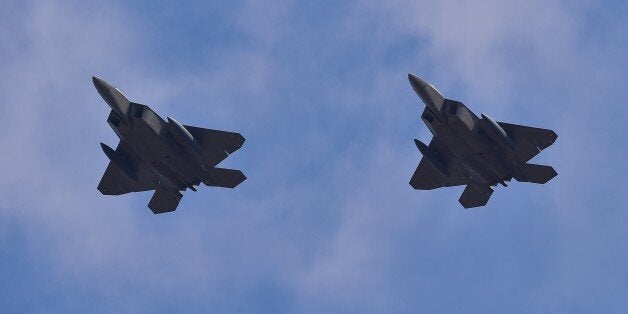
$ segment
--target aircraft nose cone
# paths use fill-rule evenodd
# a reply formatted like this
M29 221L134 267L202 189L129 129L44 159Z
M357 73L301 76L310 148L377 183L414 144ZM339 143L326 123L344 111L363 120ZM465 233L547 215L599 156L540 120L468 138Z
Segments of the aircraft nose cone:
M111 85L107 83L107 82L98 77L94 76L93 75L92 80L94 85L97 90L101 95L106 92L111 88Z
M100 95L103 99L109 106L125 123L130 122L127 116L130 108L130 103L128 99L116 88L99 77L93 76L92 79L94 85Z
M424 88L427 83L419 77L413 74L409 73L408 75L408 79L410 83L415 90L419 90Z
M424 103L434 111L438 113L441 109L444 99L444 98L433 86L414 74L409 73L408 76L409 81L412 86L414 90Z

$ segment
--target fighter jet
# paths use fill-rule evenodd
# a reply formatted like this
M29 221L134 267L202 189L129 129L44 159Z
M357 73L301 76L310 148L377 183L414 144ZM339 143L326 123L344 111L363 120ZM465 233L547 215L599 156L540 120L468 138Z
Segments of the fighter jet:
M467 185L459 200L464 208L483 206L487 203L498 183L504 186L513 178L518 181L544 184L557 175L556 171L550 166L532 164L527 162L544 149L553 144L557 137L556 133L550 130L494 121L489 116L482 114L480 119L461 102L444 98L433 86L415 75L408 74L410 84L426 106L421 117L433 136L428 146L415 138L416 146L423 156L410 181L410 185L416 190L429 190L444 187Z
M156 190L147 206L156 214L174 211L183 196L182 192L188 188L194 191L201 182L208 186L234 188L246 179L242 171L215 167L223 160L242 146L245 140L241 134L183 125L169 117L165 121L147 106L129 101L119 90L98 77L92 77L93 83L99 93L111 109L107 122L121 140L115 150L101 142L101 147L110 161L97 189L104 195L118 195L134 192Z

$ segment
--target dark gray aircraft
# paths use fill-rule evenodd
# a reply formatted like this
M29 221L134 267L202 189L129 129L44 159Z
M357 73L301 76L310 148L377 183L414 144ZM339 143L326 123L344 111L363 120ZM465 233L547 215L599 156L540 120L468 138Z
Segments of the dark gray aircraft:
M112 109L107 121L121 141L115 150L101 142L101 146L110 162L98 186L98 190L105 195L118 195L134 192L156 190L148 206L155 214L174 211L182 198L182 192L189 188L194 191L201 182L208 186L234 188L246 179L241 171L214 167L219 163L242 146L245 140L240 134L183 125L168 116L167 123L147 106L129 101L119 90L98 77L93 77L93 82L99 94Z
M430 190L441 187L467 185L459 200L463 207L468 208L486 205L497 183L505 186L513 178L520 182L529 182L543 184L558 175L552 167L526 163L542 150L553 144L557 137L556 133L551 130L498 122L483 114L479 118L460 102L444 98L433 86L415 75L409 74L408 78L414 90L426 105L421 117L434 136L428 146L415 138L415 144L423 156L409 183L416 190Z

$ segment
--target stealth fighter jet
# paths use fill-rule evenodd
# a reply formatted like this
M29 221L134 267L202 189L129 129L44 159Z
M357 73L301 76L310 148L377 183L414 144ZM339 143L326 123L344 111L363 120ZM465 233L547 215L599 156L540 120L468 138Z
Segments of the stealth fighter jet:
M111 109L107 122L121 140L115 150L101 142L101 147L110 161L97 189L104 195L118 195L134 192L156 190L147 206L156 214L174 211L182 198L182 192L189 188L194 191L201 182L208 186L234 188L246 179L242 171L215 167L223 160L242 146L245 140L241 134L183 125L169 117L165 121L146 105L131 102L117 89L98 77L93 77L93 83L99 93Z
M416 190L431 190L436 188L463 185L467 185L459 201L466 208L482 206L487 203L497 183L505 186L513 178L518 181L544 184L557 175L556 171L550 166L532 164L527 162L544 149L553 144L557 137L556 133L551 130L498 122L483 114L479 118L460 102L444 98L433 86L415 75L409 74L409 80L414 90L426 105L421 117L434 136L428 146L415 138L415 144L423 156L409 183Z

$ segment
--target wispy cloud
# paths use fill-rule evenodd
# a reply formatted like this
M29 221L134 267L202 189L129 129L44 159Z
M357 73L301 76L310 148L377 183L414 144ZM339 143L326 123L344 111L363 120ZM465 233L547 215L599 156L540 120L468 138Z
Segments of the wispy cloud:
M626 64L619 21L603 22L604 36L596 36L595 45L583 34L607 8L591 3L470 1L416 2L399 0L385 3L357 1L334 5L283 1L271 5L250 1L206 7L188 20L176 12L194 12L189 8L142 12L131 4L7 3L1 26L0 144L10 152L0 155L4 175L0 181L0 228L2 256L19 255L1 262L3 269L15 270L14 290L0 293L2 309L122 312L178 310L224 312L412 312L527 310L531 311L618 310L622 301L618 293L590 294L590 286L622 291L624 272L611 270L625 261L622 221L626 199L619 190L619 173L625 172L621 135L625 76L617 67ZM104 121L108 109L92 88L89 77L95 73L119 86L130 98L189 124L242 132L247 139L244 148L224 162L229 166L244 169L249 179L235 190L206 189L186 195L178 213L153 217L145 207L149 194L104 198L94 189L107 162L97 146L98 140L112 144L117 140ZM488 208L464 213L456 202L460 189L416 193L406 184L419 158L410 138L429 135L417 119L422 105L407 85L406 72L421 74L448 96L499 119L557 129L560 140L539 158L556 166L561 175L546 187L518 184L497 191ZM184 52L171 46L174 41L197 50Z

